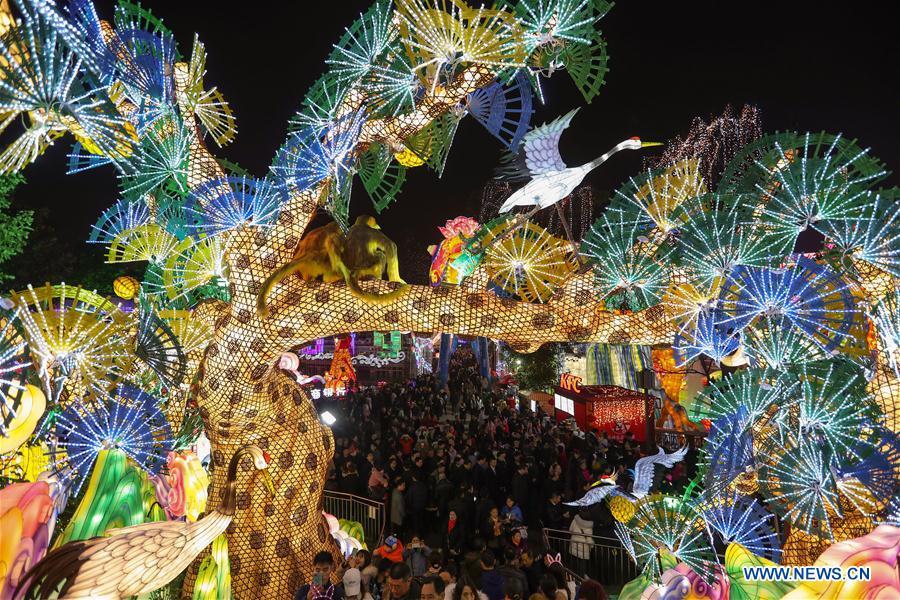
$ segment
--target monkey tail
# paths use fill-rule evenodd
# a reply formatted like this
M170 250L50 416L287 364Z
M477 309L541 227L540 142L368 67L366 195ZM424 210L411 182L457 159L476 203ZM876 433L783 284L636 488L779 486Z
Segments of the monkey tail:
M289 276L300 267L296 261L291 261L275 271L266 279L261 288L257 297L257 312L260 318L266 318L268 314L267 298L272 289L276 285L281 281Z
M368 302L372 302L381 305L390 303L402 297L408 291L409 286L405 284L396 289L384 294L377 294L368 292L362 289L354 276L348 274L346 278L347 285L353 295Z

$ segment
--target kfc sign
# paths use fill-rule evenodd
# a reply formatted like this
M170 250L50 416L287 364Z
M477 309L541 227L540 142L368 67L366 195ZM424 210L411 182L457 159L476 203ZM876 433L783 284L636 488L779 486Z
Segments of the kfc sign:
M580 386L582 382L582 378L567 372L562 374L561 377L559 387L563 389L577 393L581 393Z

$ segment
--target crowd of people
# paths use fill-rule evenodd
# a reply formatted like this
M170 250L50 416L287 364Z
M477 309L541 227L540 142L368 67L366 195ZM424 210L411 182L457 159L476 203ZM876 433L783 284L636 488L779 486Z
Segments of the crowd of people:
M583 496L596 482L608 477L627 490L633 467L641 455L640 445L629 435L617 442L596 431L585 433L559 423L545 413L517 407L513 396L479 376L472 352L464 345L452 356L447 386L441 386L436 374L422 375L404 385L392 384L353 391L334 408L341 413L335 426L335 454L326 489L386 502L388 519L383 545L371 552L361 551L344 567L344 595L355 596L347 588L374 600L442 596L447 600L499 600L503 598L563 600L605 598L602 586L589 578L576 589L567 579L567 572L598 578L597 573L588 573L589 544L568 543L568 552L552 556L544 546L542 530L562 530L589 541L591 535L613 538L613 519L605 502L578 509L563 503ZM658 488L676 488L690 479L696 458L690 458L659 477L655 484ZM298 590L298 599L312 600L311 587ZM353 583L359 572L359 586Z

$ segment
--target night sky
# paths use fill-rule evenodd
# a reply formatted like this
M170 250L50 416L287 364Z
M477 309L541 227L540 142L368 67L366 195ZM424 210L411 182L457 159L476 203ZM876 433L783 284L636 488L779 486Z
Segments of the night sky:
M767 2L702 1L644 2L622 0L601 23L611 59L607 82L591 105L586 105L565 72L545 81L546 105L539 107L532 124L548 121L576 106L584 106L562 141L562 156L571 166L593 158L628 136L663 141L687 130L693 117L719 114L725 105L757 104L767 132L788 129L839 132L858 139L893 170L900 168L900 119L897 78L900 52L889 2L828 3L819 1ZM182 54L189 57L194 31L206 45L208 54L206 84L219 87L236 112L239 132L235 143L213 153L242 165L255 175L263 175L286 134L286 124L307 90L324 69L324 59L345 28L369 3L365 0L224 2L211 0L143 1L175 32ZM401 272L408 281L424 281L427 268L426 246L441 239L436 226L460 214L477 216L481 189L501 155L501 145L472 119L462 121L442 179L424 167L410 171L406 185L397 202L377 219L401 248ZM51 208L50 225L59 239L59 252L84 253L91 223L117 198L115 173L109 168L72 176L64 175L69 138L60 141L24 172L29 183L16 194L18 206ZM611 190L642 167L640 152L621 153L586 179L597 190ZM359 185L351 204L353 214L372 213L373 208ZM112 17L112 0L95 0L102 18ZM900 180L895 173L888 182L896 185Z

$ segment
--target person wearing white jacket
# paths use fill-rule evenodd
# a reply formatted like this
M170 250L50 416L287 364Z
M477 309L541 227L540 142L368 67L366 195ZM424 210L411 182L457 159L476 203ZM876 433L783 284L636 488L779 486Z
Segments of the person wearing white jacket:
M592 532L593 534L593 521L587 520L583 511L575 515L569 527L570 534L569 551L572 561L572 570L580 576L585 576L593 545Z

